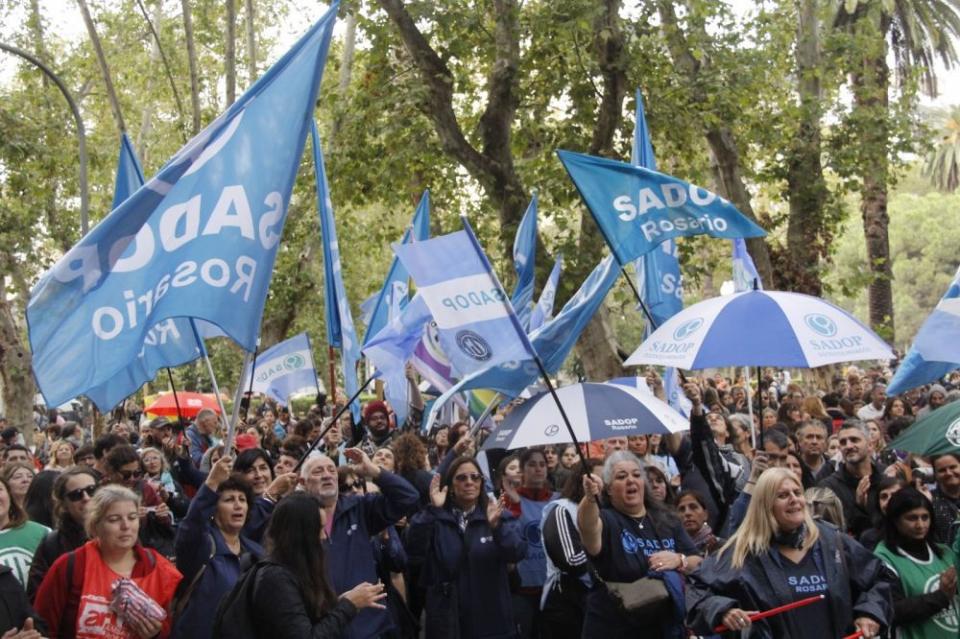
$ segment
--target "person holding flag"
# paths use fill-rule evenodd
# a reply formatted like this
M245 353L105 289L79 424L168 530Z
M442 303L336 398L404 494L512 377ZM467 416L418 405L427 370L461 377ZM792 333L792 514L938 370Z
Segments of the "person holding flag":
M717 553L708 557L697 571L688 576L687 601L687 623L694 632L703 635L713 634L719 626L752 638L819 639L842 636L858 630L865 638L876 637L892 623L891 582L880 560L853 539L829 524L814 521L808 511L799 479L787 468L769 468L758 479L743 523ZM814 597L808 605L758 620L756 614Z

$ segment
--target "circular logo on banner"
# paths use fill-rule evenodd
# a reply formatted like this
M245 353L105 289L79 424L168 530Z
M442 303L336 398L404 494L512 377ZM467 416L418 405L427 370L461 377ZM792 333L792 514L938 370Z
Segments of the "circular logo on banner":
M546 436L551 437L555 436L560 431L560 427L555 424L551 424L545 428L544 433Z
M823 337L833 337L837 332L837 325L831 318L825 315L817 313L813 313L805 316L804 321L809 328Z
M478 334L469 330L462 330L457 333L455 338L458 346L463 353L474 360L481 361L485 361L491 358L492 354L492 350L486 340Z
M694 318L683 323L675 329L673 336L676 341L683 341L689 338L703 326L704 322L703 318Z
M302 368L305 364L305 359L301 355L297 354L293 354L286 357L283 361L283 366L286 370L290 370L290 371Z
M946 439L955 447L960 447L960 418L951 423L947 429L945 435Z

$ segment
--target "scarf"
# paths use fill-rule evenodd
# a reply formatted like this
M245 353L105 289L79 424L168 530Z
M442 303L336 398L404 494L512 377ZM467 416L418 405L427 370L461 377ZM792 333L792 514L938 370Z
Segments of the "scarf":
M800 550L802 550L807 531L805 523L801 523L799 527L792 531L788 532L779 531L774 533L772 543L776 545L781 545Z
M711 528L706 521L693 537L692 540L694 544L697 548L704 549L708 547L715 538Z

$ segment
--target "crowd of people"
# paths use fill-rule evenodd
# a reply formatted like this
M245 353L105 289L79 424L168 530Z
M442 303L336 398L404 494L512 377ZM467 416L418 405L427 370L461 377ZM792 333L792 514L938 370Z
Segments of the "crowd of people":
M485 431L462 421L421 432L422 404L418 395L405 424L397 424L384 401L368 401L357 424L348 412L335 424L322 402L300 416L267 400L238 427L233 449L224 450L225 423L214 411L201 410L187 427L127 410L98 432L52 413L34 442L24 442L17 425L3 425L0 482L0 633L4 639L48 637L132 639L242 637L522 639L721 636L801 638L897 636L915 639L960 636L957 579L960 453L923 458L887 446L916 420L960 396L960 375L893 398L885 393L890 370L850 368L823 389L770 370L748 397L745 379L694 377L684 387L690 403L690 431L674 435L630 435L597 442L477 453ZM647 379L655 393L663 389L653 372Z

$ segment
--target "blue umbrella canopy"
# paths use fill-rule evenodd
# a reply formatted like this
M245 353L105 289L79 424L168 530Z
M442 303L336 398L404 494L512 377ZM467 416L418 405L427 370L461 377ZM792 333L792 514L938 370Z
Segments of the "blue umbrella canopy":
M579 442L585 442L617 436L644 434L669 434L689 429L689 421L664 402L651 394L629 386L597 383L581 383L560 388L556 391ZM514 449L540 445L571 443L571 438L555 402L548 391L532 397L509 413L485 441L483 449Z

